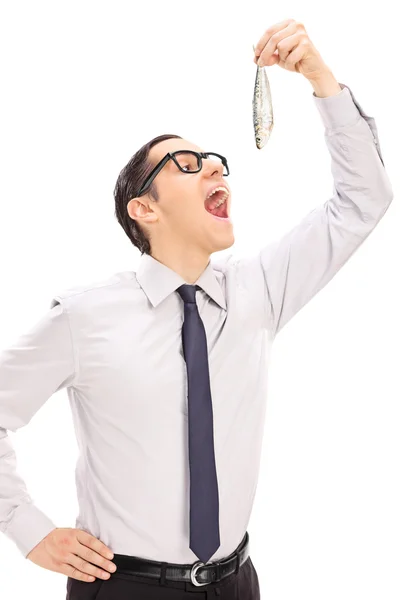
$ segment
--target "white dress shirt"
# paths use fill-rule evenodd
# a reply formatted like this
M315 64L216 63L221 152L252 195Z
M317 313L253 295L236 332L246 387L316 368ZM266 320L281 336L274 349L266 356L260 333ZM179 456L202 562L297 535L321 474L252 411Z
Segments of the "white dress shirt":
M189 547L189 500L188 427L186 367L182 352L183 302L176 289L185 282L180 275L148 255L141 256L137 271L119 272L102 281L68 289L54 296L48 309L33 328L0 354L0 530L12 539L25 557L54 527L68 527L65 523L56 524L33 502L16 468L16 456L6 430L16 431L30 422L31 418L56 391L66 387L80 454L75 470L79 511L75 525L103 541L114 552L160 561L191 564L198 559ZM278 241L269 244L252 257L212 260L196 282L201 289L195 294L208 339L210 381L213 404L215 453L219 488L221 545L210 560L219 560L234 551L246 532L257 487L266 407L267 375L272 342L279 331L336 274L377 225L393 199L392 189L383 162L374 118L366 116L346 85L338 95L313 99L322 119L328 151L331 155L334 192L332 197L305 216L301 222Z

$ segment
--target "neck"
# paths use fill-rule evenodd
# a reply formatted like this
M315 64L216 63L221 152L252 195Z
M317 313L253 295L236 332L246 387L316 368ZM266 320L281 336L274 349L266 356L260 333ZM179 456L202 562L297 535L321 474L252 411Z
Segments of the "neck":
M167 251L159 251L156 249L152 249L151 256L156 260L168 267L177 273L189 284L194 284L206 268L211 257L198 249L192 249L188 248L184 249L178 248L180 249L170 249Z

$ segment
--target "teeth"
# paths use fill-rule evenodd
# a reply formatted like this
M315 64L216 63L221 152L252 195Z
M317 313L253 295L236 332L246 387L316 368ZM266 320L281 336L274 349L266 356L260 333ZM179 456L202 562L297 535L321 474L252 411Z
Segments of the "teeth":
M220 187L215 188L207 198L208 199L215 193L218 191L224 191L226 195L225 196L220 202L217 206L221 205L227 198L229 194L227 189L224 187L220 186Z

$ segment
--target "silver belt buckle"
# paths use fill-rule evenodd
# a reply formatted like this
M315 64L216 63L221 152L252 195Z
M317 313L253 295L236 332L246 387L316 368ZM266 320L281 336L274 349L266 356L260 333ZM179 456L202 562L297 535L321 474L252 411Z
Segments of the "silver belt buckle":
M206 564L200 561L196 561L198 562L194 563L191 569L190 575L193 585L198 586L202 586L207 585L207 582L203 583L198 582L195 577L197 572L199 568L205 565Z

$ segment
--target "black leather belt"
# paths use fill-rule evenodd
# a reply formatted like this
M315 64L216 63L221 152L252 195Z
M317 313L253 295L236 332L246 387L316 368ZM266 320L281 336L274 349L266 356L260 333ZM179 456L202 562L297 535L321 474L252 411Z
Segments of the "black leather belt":
M196 586L201 586L220 581L226 577L238 571L242 564L246 561L249 556L249 535L247 531L242 541L234 552L227 557L221 560L204 564L203 562L197 561L192 564L178 564L161 562L142 559L137 557L114 553L113 561L117 567L117 572L140 576L146 576L156 579L163 579L173 581L190 582Z

